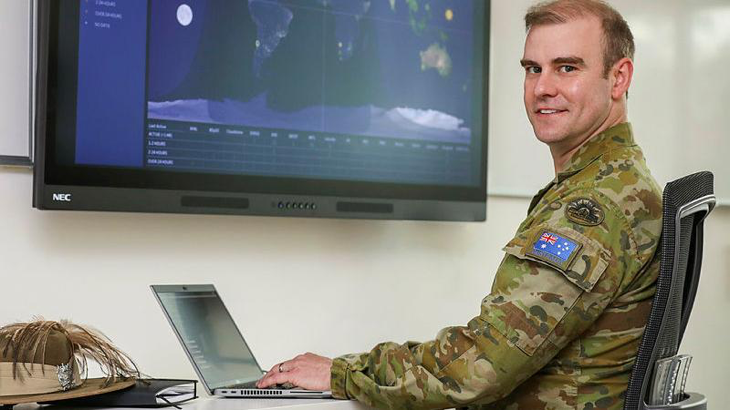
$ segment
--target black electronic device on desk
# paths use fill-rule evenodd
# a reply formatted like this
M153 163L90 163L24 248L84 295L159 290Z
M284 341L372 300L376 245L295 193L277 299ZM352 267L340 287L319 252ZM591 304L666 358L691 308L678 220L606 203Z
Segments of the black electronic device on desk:
M235 214L311 217L483 221L486 217L487 106L490 0L432 0L418 8L404 2L357 0L320 1L298 0L203 1L131 0L120 1L40 0L36 165L34 173L34 207L45 210L85 210Z
M140 407L147 408L176 406L197 398L196 380L166 379L138 379L135 385L126 389L110 393L82 398L49 403L69 408L86 407Z

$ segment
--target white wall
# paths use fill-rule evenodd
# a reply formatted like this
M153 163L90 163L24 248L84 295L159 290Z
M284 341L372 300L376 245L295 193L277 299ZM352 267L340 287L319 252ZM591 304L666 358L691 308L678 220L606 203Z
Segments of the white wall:
M730 150L730 118L727 114L727 97L730 93L730 82L727 77L717 74L717 68L730 66L730 1L726 0L611 0L611 4L624 14L634 33L636 46L634 81L630 90L629 109L637 140L648 154L651 168L656 178L663 183L700 170L711 170L717 177L716 194L723 203L730 204L730 163L726 158ZM522 109L522 94L512 91L521 89L524 73L518 66L523 53L524 39L524 25L521 21L532 0L493 1L492 6L492 80L498 80L491 96L500 102L492 108L491 116L489 193L525 195L542 187L543 181L534 177L552 165L542 145L533 138L528 121Z
M192 370L147 287L152 283L214 282L264 367L305 350L333 356L368 349L380 341L424 340L433 337L441 327L465 323L479 312L479 302L487 293L502 255L500 251L524 216L529 199L488 198L488 221L483 224L327 220L246 217L42 212L31 209L31 174L26 171L0 169L0 324L41 314L50 319L68 318L100 328L135 358L143 370L156 377L194 377ZM727 316L730 303L730 208L718 208L707 222L703 276L695 309L682 350L695 356L689 388L707 394L714 409L730 405L726 392L730 373L730 333ZM518 118L520 90L492 78L490 138L495 141L506 136L500 131L509 129L513 144L532 144L529 128L523 119L507 125L505 118ZM518 17L527 2L495 1L495 20ZM678 147L660 146L646 149L650 161L661 161ZM650 115L655 101L633 101L636 122L642 123L638 113ZM515 61L493 57L494 72L520 69ZM1 96L0 112L15 96ZM540 185L549 179L550 167L547 161L546 178L534 182ZM492 171L491 178L499 178L504 171ZM722 77L722 67L716 67L718 77Z

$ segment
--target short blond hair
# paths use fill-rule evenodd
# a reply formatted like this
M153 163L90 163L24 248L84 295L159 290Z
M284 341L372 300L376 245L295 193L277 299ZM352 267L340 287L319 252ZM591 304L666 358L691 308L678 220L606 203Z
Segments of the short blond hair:
M604 69L604 77L608 77L610 71L614 64L623 58L634 59L635 49L634 38L628 24L619 12L602 0L552 0L539 3L531 7L525 16L526 31L535 26L565 23L582 17L595 16L602 22L604 49L603 57Z

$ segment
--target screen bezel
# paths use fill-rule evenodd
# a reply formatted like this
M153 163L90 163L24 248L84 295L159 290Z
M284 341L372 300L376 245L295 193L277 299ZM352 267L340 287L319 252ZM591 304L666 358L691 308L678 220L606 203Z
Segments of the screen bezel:
M189 293L212 292L221 303L226 313L229 317L245 346L251 352L249 347L233 318L220 297L214 285L210 284L193 284L189 285L151 285L150 288L155 296L168 322L172 328L177 338L206 390L209 395L213 395L213 391L219 388L226 387L222 385L220 386L209 385L187 348L181 335L176 325L172 320L168 311L160 296L162 294L180 294ZM259 370L260 375L257 379L263 376L264 372L252 352L251 356Z
M124 189L126 198L137 192L144 197L151 191L164 191L170 194L189 192L229 195L244 194L273 195L277 198L284 196L301 196L309 198L326 198L333 197L363 200L422 202L428 207L430 202L441 208L431 216L421 208L417 217L398 216L360 214L353 217L389 219L484 220L486 212L488 100L490 1L476 2L477 7L483 7L483 13L476 13L475 20L483 29L483 35L474 41L475 55L483 61L483 76L475 75L474 112L475 123L480 123L480 150L473 150L473 159L479 163L479 186L424 185L393 183L217 174L210 174L101 166L63 165L58 159L61 154L57 139L58 130L75 133L75 91L58 92L60 84L75 84L78 67L78 1L60 2L41 0L39 18L40 41L39 50L38 142L36 146L37 169L35 176L34 205L41 209L75 209L215 213L232 213L227 211L221 212L211 209L190 211L183 209L152 209L136 206L134 201L110 207L100 202L71 207L49 201L49 191L67 188L89 194L99 187L108 193L110 189ZM450 215L444 209L449 204L470 208L468 215ZM301 216L339 217L341 215L321 212ZM269 214L266 210L234 212L235 213ZM61 76L73 81L59 82ZM67 64L59 64L61 54ZM485 209L474 211L475 206ZM73 67L68 61L77 63Z

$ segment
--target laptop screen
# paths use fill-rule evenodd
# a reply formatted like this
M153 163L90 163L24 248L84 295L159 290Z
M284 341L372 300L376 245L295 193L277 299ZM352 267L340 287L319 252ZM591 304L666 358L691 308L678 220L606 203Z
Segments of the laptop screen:
M263 373L214 287L209 285L189 286L152 286L168 318L200 376L211 390L253 381L259 379Z

